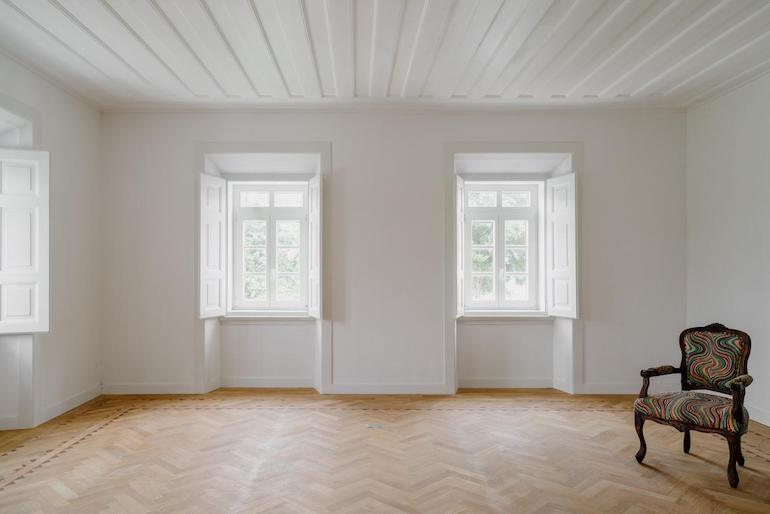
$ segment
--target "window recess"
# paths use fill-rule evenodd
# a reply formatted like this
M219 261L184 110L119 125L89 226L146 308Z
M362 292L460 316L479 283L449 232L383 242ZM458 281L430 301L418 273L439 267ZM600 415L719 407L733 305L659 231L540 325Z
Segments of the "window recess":
M286 181L262 180L231 180L203 173L201 177L200 216L200 317L311 317L320 318L321 198L320 176L316 175L308 179Z
M537 180L485 180L457 177L457 316L528 316L547 315L577 318L577 288L575 204L575 173Z

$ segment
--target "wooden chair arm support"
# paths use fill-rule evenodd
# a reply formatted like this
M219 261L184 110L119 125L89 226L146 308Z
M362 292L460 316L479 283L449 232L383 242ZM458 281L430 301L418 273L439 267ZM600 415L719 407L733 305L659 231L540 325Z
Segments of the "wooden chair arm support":
M639 394L639 398L643 398L647 396L651 377L660 376L678 373L681 373L681 369L670 365L665 365L652 368L650 368L640 371L640 375L643 379L643 383L642 388Z
M731 380L727 385L732 391L733 404L732 409L732 416L740 423L744 423L743 408L743 404L745 396L745 388L749 386L753 381L752 376L745 374L747 375L741 375Z

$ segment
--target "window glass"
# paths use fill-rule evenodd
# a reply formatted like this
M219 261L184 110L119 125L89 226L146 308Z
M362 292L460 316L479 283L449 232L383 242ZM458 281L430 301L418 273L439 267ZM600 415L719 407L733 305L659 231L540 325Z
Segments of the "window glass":
M262 208L269 207L269 192L263 191L242 191L240 194L240 207L258 207Z
M296 220L278 220L276 224L276 301L296 301L300 299L301 292L300 279L300 222Z
M273 197L274 207L303 207L303 193L300 191L290 191L288 192L275 192Z
M472 220L471 225L471 268L472 286L471 291L473 299L477 301L495 300L495 220Z
M506 272L527 272L527 247L520 248L518 247L506 247L505 264Z
M527 229L528 222L525 220L506 220L505 225L505 245L527 245Z
M243 295L246 300L263 302L267 300L267 227L266 220L245 220L243 224L242 246L243 250Z
M472 235L472 245L494 245L494 221L480 221L474 220L471 225Z
M527 300L529 296L528 279L527 275L523 274L507 274L505 284L505 299L509 301Z
M468 207L497 207L497 193L494 191L470 191L468 194Z
M503 191L501 195L502 197L502 207L531 207L531 196L529 191Z
M495 299L494 275L492 274L483 275L475 274L472 278L472 296L475 301L491 301Z

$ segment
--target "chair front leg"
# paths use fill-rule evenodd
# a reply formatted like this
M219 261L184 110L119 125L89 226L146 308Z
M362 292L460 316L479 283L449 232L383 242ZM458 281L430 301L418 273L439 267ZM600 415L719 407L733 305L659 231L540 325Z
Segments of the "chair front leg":
M691 445L691 437L689 428L684 430L684 435L683 448L685 453L689 454Z
M745 460L744 457L742 453L741 442L741 438L740 434L737 438L737 455L736 459L738 466L739 464L742 468L745 464Z
M643 433L643 427L645 420L643 415L637 412L635 414L635 426L640 442L640 447L638 451L635 456L638 463L642 463L646 453L647 448Z
M740 449L740 436L736 434L730 434L726 436L728 442L730 455L727 470L728 482L732 488L736 488L739 482L738 474L736 468L736 463L741 452Z

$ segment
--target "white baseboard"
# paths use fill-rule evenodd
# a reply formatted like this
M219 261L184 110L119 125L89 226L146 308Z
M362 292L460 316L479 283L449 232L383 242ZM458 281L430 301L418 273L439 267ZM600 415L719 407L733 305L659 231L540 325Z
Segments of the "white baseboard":
M240 387L249 388L314 388L314 381L313 377L223 377L221 381L222 387L232 387L236 388Z
M332 383L324 393L329 394L415 394L434 395L455 394L455 389L444 383L404 384L376 383Z
M572 383L564 381L554 380L551 388L570 394L575 394L574 388Z
M144 382L142 383L122 383L104 384L102 390L102 394L196 394L195 384L185 383L155 382Z
M100 384L69 397L60 402L45 408L42 419L38 420L38 424L43 423L72 409L98 396L103 392Z
M553 380L550 378L519 378L497 377L466 377L459 379L459 387L464 388L549 388L553 387Z

